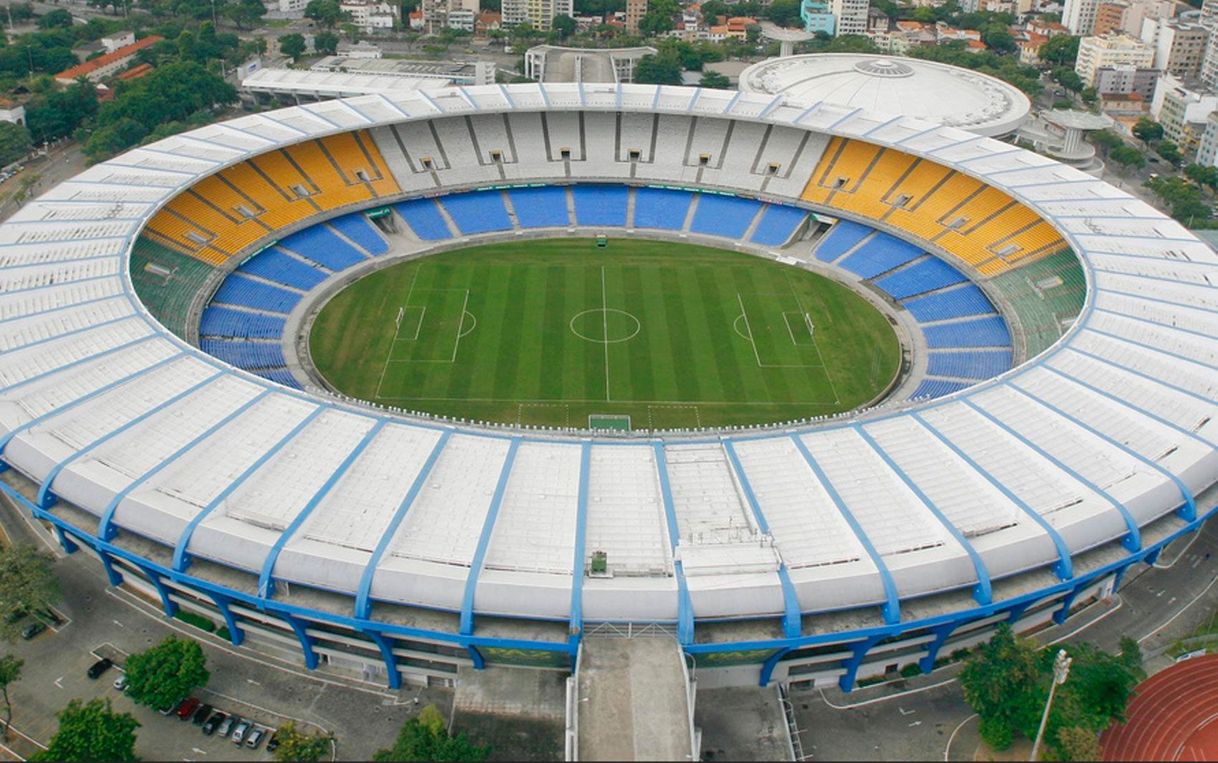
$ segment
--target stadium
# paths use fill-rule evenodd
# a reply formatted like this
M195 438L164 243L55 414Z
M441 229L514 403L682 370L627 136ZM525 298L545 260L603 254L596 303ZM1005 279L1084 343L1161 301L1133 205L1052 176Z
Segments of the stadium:
M774 95L661 86L519 84L359 97L250 115L176 135L94 166L30 202L0 228L0 488L55 533L65 550L96 554L110 579L175 611L222 619L226 638L388 684L451 684L459 670L502 664L571 671L585 635L630 627L672 632L705 686L783 681L843 686L913 664L926 671L1007 621L1026 633L1080 611L1212 515L1218 470L1216 253L1151 206L1091 176L992 138L903 116Z

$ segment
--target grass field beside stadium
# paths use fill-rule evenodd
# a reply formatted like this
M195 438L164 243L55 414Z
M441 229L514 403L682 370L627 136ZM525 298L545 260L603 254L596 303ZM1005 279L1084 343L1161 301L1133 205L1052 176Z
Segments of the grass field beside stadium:
M316 317L309 342L313 362L330 384L345 394L388 405L453 417L533 425L647 429L662 429L768 423L850 410L872 400L895 376L900 359L899 343L887 319L857 294L825 277L756 257L699 246L647 240L610 240L607 248L597 248L591 239L562 238L488 244L400 263L366 276L334 296Z

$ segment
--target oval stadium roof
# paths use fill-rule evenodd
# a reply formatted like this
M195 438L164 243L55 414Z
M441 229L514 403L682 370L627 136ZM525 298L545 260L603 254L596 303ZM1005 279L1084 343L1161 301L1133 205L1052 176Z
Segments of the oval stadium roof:
M1016 129L1029 115L1030 101L1019 89L996 78L959 67L924 60L892 56L857 54L812 54L767 60L754 65L742 73L739 86L742 91L785 95L790 100L809 103L825 102L864 109L901 114L990 136L1003 135Z

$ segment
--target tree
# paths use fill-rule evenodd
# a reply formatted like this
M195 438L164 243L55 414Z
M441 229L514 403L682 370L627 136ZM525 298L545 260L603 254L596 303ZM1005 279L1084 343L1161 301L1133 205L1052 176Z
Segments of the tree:
M730 89L730 81L728 77L718 72L712 71L707 71L703 73L699 83L701 87L717 89Z
M673 16L680 12L680 6L673 0L651 0L647 11L639 22L639 32L645 36L653 36L665 33L675 28Z
M1155 150L1161 158L1173 165L1178 164L1182 158L1181 154L1178 147L1174 142L1163 140L1155 146Z
M564 14L559 14L553 17L551 24L551 28L557 35L559 40L563 40L575 33L577 26L575 21L571 16Z
M305 52L306 45L304 37L298 33L291 33L279 37L278 42L280 50L283 54L293 59L294 62L300 58Z
M12 707L8 692L9 686L20 679L23 661L12 655L6 655L0 659L0 695L5 705L5 715L3 737L6 741L9 739L12 714Z
M5 166L22 158L28 154L32 144L29 130L25 126L7 122L0 122L0 166Z
M274 754L276 761L300 761L306 763L320 760L331 752L332 744L332 738L328 736L319 736L304 733L298 730L294 721L289 721L276 731L276 737L280 743Z
M251 29L262 19L268 9L261 0L239 0L235 2L226 4L222 11L223 15L228 18L240 29Z
M348 18L349 14L342 11L338 0L309 0L305 8L304 15L325 28L332 28L340 21Z
M1123 145L1112 149L1109 153L1109 158L1118 164L1122 167L1122 174L1130 168L1140 168L1144 166L1146 162L1142 153L1129 146Z
M1123 144L1122 138L1110 130L1105 129L1092 132L1089 137L1092 143L1102 150L1105 155L1113 149Z
M314 48L316 52L332 55L336 54L339 38L337 34L327 31L316 33L314 40Z
M57 28L70 28L73 24L73 19L70 12L64 9L56 9L49 12L38 19L37 25L39 29L47 30Z
M965 699L981 719L981 735L986 742L997 749L1006 749L1013 737L1013 732L1023 727L1029 716L1037 717L1037 698L1035 691L1040 673L1036 649L1030 642L1016 637L1008 624L999 625L993 638L970 655L959 678Z
M1065 89L1071 92L1077 93L1082 91L1085 86L1081 78L1073 68L1062 67L1052 70L1052 78L1060 84Z
M46 609L58 601L61 595L59 582L55 575L53 558L41 552L34 545L21 543L0 549L0 635L9 641L14 641L21 628L19 624L20 615Z
M38 761L135 761L134 745L136 740L135 731L140 725L132 715L113 711L110 700L95 699L84 704L78 699L74 699L57 715L59 726L47 749L34 754L29 760Z
M1159 140L1163 137L1164 131L1162 125L1149 118L1144 116L1137 121L1131 131L1135 137L1143 141L1148 142Z
M211 675L205 666L206 659L198 642L169 635L158 645L129 657L126 668L127 692L136 703L159 709L171 706L179 702L197 687L205 685Z
M1058 35L1051 38L1042 46L1037 54L1041 61L1055 67L1068 67L1072 69L1076 62L1079 47L1080 37L1068 35Z
M1188 164L1184 169L1184 175L1197 184L1207 186L1211 189L1218 189L1218 167L1200 165L1200 164Z
M1057 736L1058 744L1063 760L1072 761L1097 761L1101 760L1098 735L1094 732L1080 727L1067 727L1059 730Z
M1017 44L1005 25L997 24L992 24L982 31L982 40L990 49L999 54L1006 54L1014 52L1017 48Z
M681 66L676 56L663 53L656 55L649 54L642 57L636 65L634 82L644 84L681 84Z
M800 13L800 0L774 0L766 11L766 17L775 24L781 27L792 27L799 25Z
M434 705L426 705L417 717L409 719L403 726L393 746L374 753L373 760L386 762L407 761L484 761L489 756L490 748L473 745L462 733L453 738L447 733L443 716Z

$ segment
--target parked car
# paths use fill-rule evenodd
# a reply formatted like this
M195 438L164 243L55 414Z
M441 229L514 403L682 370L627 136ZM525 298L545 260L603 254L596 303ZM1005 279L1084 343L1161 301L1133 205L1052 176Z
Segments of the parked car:
M219 725L215 730L221 737L227 737L230 731L241 719L237 716L227 716L222 719Z
M21 608L10 613L5 619L7 624L14 624L26 616L27 612Z
M35 621L26 626L21 632L22 639L26 640L30 640L46 630L46 625L39 621Z
M127 687L127 680L125 673L119 676L113 683L113 688L123 693Z
M274 753L280 743L277 737L277 730L271 732L271 735L266 744L266 751L269 753Z
M254 728L248 734L244 742L245 746L251 749L257 749L263 738L265 733L263 729L258 728Z
M212 715L214 708L209 704L202 704L195 712L192 719L193 725L201 725Z
M231 739L236 745L240 746L244 741L252 726L251 721L243 720L235 726L231 734Z
M108 658L102 658L91 665L87 671L88 678L95 680L106 671L113 666L113 661Z
M200 701L194 697L190 697L180 702L176 709L176 714L180 720L185 721L189 720L200 705Z
M209 736L216 732L218 728L228 717L224 712L215 712L202 724L202 733Z

